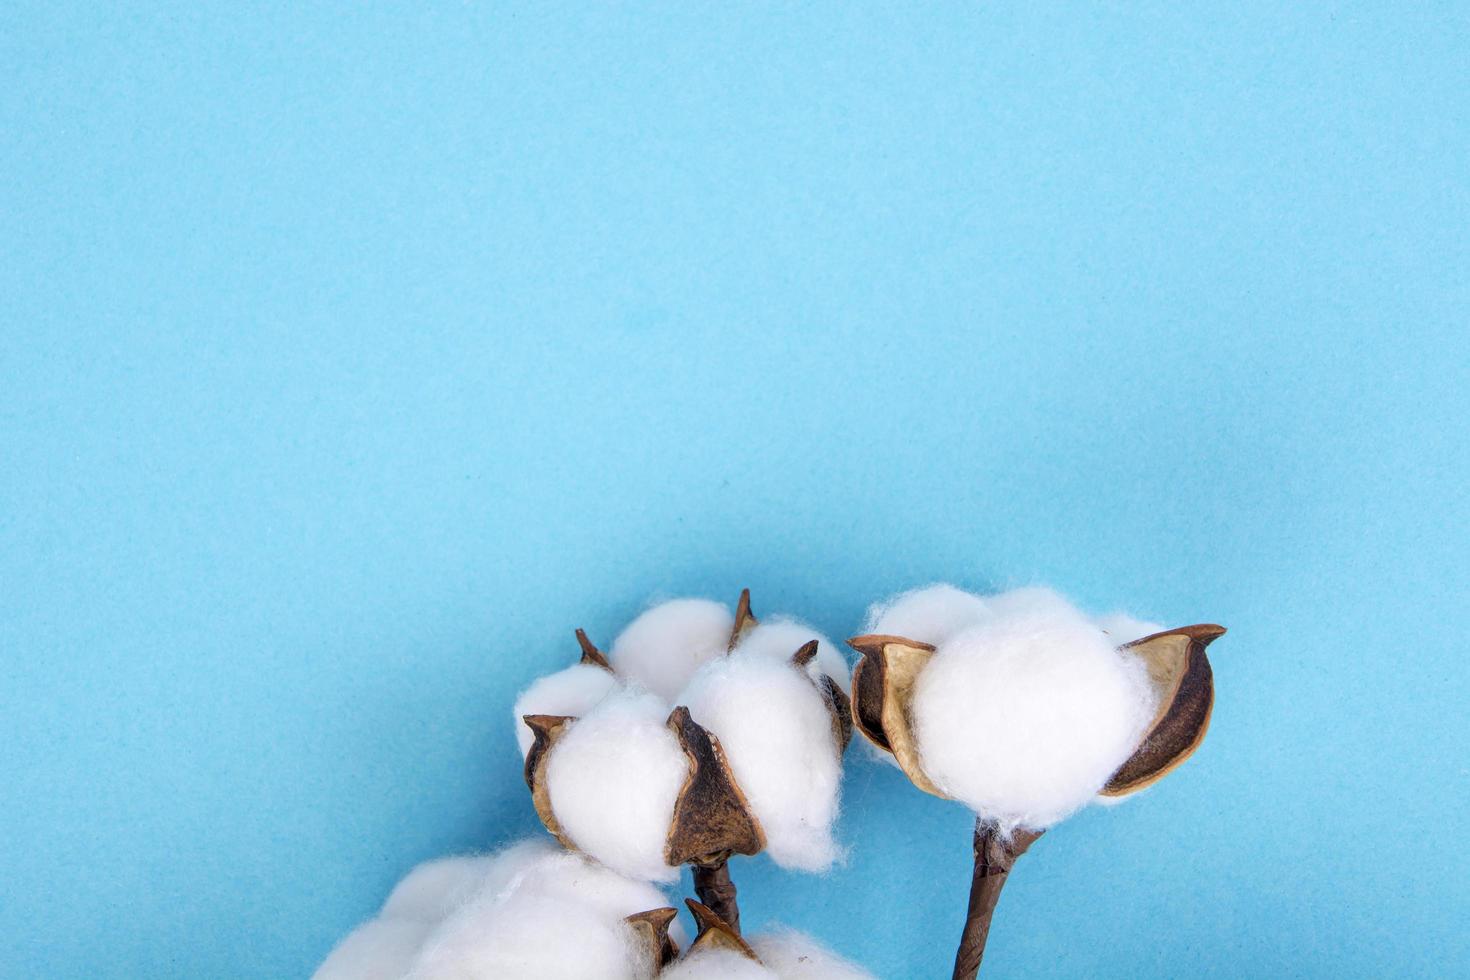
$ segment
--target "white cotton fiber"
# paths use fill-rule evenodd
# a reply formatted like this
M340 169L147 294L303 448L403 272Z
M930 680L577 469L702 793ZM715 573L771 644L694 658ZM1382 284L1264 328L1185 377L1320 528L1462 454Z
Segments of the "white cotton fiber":
M848 690L850 669L842 653L831 640L807 626L791 618L777 618L760 623L743 638L738 647L738 651L781 660L789 660L799 649L811 640L819 641L816 656L807 666L808 674L816 681L824 674L832 678L844 692Z
M539 714L580 717L585 714L618 686L618 680L612 672L593 664L577 664L536 680L517 698L512 711L517 740L523 757L527 754L534 740L533 732L523 721L524 716Z
M943 791L1004 826L1047 827L1091 800L1134 749L1154 711L1155 699L1141 662L1118 653L1110 636L1050 590L1027 589L988 600L995 617L946 639L918 677L911 709L924 771Z
M928 644L938 645L958 633L991 618L992 614L985 600L947 584L937 584L905 593L885 603L875 605L869 610L866 633L898 636Z
M652 963L623 917L667 904L663 894L648 884L624 879L576 854L557 851L523 863L519 872L484 888L481 893L450 916L428 937L410 975L413 980L494 980L523 976L540 980L642 980L652 975Z
M765 833L769 856L785 867L813 871L826 869L839 855L830 831L837 812L841 768L829 710L824 699L807 677L788 661L739 650L702 667L681 697L695 721L717 736L739 784Z
M1122 645L1162 631L1166 628L1160 624L1138 619L1126 613L1117 612L1096 618L1097 625L1106 632L1115 644Z
M395 889L379 916L348 936L315 974L315 980L496 980L515 977L575 980L645 980L652 975L652 963L623 920L625 916L668 905L666 896L648 883L626 879L546 839L521 843L489 857L459 858L431 862L414 870ZM673 932L683 941L677 922Z
M361 925L340 942L313 975L313 980L401 980L409 971L425 937L434 926L432 922L410 918L378 918Z
M489 856L462 856L433 860L417 866L395 887L380 912L380 916L436 921L447 915L480 889L497 858Z
M554 746L546 762L546 777L551 807L564 832L579 849L621 874L650 880L673 881L679 872L665 863L664 850L677 797L689 773L689 763L673 732L666 726L668 707L655 695L630 690L613 693L568 728Z
M734 615L727 606L711 600L686 598L668 601L647 610L626 627L614 642L607 656L618 674L671 702L700 665L725 653L734 625Z
M660 980L780 980L779 974L739 952L721 949L706 949L688 955L667 967L658 976Z
M765 966L772 971L782 980L876 980L872 974L832 952L808 936L792 930L784 929L751 938L750 944Z

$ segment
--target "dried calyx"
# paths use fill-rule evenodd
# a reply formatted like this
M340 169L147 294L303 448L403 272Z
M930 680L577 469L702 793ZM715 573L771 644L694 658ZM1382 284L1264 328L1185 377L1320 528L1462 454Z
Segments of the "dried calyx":
M625 917L624 921L631 927L635 935L635 941L649 962L658 970L677 959L679 952L678 944L671 938L669 930L677 915L677 910L671 907L661 907Z

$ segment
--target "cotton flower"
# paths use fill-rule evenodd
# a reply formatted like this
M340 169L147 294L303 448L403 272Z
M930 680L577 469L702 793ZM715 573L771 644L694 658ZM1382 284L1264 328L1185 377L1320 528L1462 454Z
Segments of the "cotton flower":
M414 869L394 891L377 918L358 928L337 947L315 974L316 980L403 980L494 980L517 976L571 980L649 980L662 958L662 933L673 916L661 892L646 883L626 879L544 840L519 844L490 857L440 860Z
M873 744L891 755L916 786L934 795L963 802L977 813L970 908L953 975L958 980L975 977L987 938L991 914L1012 864L1046 829L1098 796L1117 797L1139 791L1176 767L1197 748L1207 729L1213 698L1213 677L1204 648L1225 630L1208 624L1166 631L1119 613L1095 622L1050 589L1030 588L988 597L973 596L950 586L935 586L902 596L872 610L869 634L849 641L863 656L854 672L852 702L855 725Z
M1210 686L1202 647L1219 634L1218 628L1192 627L1133 644L1151 625L1115 615L1098 623L1051 590L1031 588L984 598L939 585L903 596L877 611L870 621L876 633L853 642L866 655L856 671L859 727L879 746L891 751L913 781L928 792L965 802L983 818L1006 828L1046 829L1111 787L1116 776L1156 733L1170 709L1179 706L1180 681L1196 663L1186 700L1208 703ZM1173 766L1198 743L1208 718L1208 705L1192 712L1197 730L1159 764ZM889 633L901 626L909 635Z
M547 708L523 713L518 731L534 804L546 827L564 843L629 876L671 881L681 863L694 865L696 889L738 926L738 913L725 864L729 856L767 850L778 864L804 870L823 870L840 854L831 832L837 811L842 755L851 735L846 662L830 640L793 619L779 617L763 624L751 613L748 590L733 611L707 600L677 599L649 609L621 633L606 657L579 631L582 662L535 683L518 700L516 709Z

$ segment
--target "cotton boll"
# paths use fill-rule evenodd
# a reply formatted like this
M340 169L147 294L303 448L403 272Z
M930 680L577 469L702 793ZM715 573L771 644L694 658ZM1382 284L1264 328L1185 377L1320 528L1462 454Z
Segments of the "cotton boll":
M687 598L668 601L648 609L627 626L615 640L608 657L618 674L633 681L667 701L672 701L700 665L725 653L734 625L734 614L723 604L711 600Z
M524 716L538 714L581 717L617 687L619 682L613 673L599 666L588 664L577 664L555 673L539 678L517 698L513 708L513 717L518 744L524 759L534 741L533 733L523 721Z
M899 636L925 643L938 645L956 634L991 618L991 610L984 599L947 584L937 584L902 594L886 603L873 606L868 612L867 633Z
M824 870L839 856L830 831L838 809L840 760L825 699L806 676L790 662L741 650L702 667L681 698L695 720L718 738L737 781L767 837L767 852L779 865L804 870Z
M829 950L809 937L795 931L784 929L750 939L750 944L765 966L776 973L783 980L877 980L873 975Z
M660 980L781 980L777 973L741 953L723 949L712 948L693 953L668 966L658 975Z
M433 926L432 922L409 918L378 918L361 925L342 940L313 975L312 980L401 980L409 971L422 942Z
M778 618L759 623L740 643L737 649L742 653L749 653L787 661L803 646L812 640L819 641L816 656L807 668L810 677L818 681L823 674L831 678L846 692L850 682L850 669L843 655L831 640L807 626L790 618Z
M666 725L668 709L657 696L630 690L613 693L570 727L549 752L546 775L551 808L567 837L582 851L621 874L650 880L673 881L678 871L665 863L664 848L672 821L674 804L689 772L689 762L673 732Z
M1155 698L1141 662L1118 653L1110 637L1054 593L1028 589L993 602L997 617L946 640L918 677L912 704L915 734L926 774L943 791L1004 826L1047 827L1091 800L1136 746L1154 712Z
M1160 624L1138 619L1126 613L1117 612L1096 618L1097 625L1108 634L1112 642L1120 646L1162 631L1166 628Z

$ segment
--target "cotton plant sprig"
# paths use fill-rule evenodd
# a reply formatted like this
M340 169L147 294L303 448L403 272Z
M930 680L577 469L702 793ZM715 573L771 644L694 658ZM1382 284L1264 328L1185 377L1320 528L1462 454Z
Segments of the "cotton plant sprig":
M846 663L830 641L794 620L757 621L745 591L735 611L709 600L680 599L649 609L622 632L605 655L579 630L580 662L534 683L516 702L526 779L538 817L557 840L623 874L652 881L674 881L681 865L690 864L699 900L739 935L739 906L727 863L732 855L766 852L781 866L814 872L828 868L840 853L831 831L837 813L842 754L851 737Z
M1092 620L1049 589L1025 589L984 598L944 585L911 592L872 610L868 633L848 641L862 655L853 674L851 703L856 727L873 745L887 752L919 790L962 802L976 813L972 885L965 925L952 976L958 980L977 976L996 903L1014 861L1050 827L1093 800L1116 800L1146 788L1183 763L1205 736L1213 701L1213 678L1205 648L1226 630L1210 624L1167 630L1124 617Z

